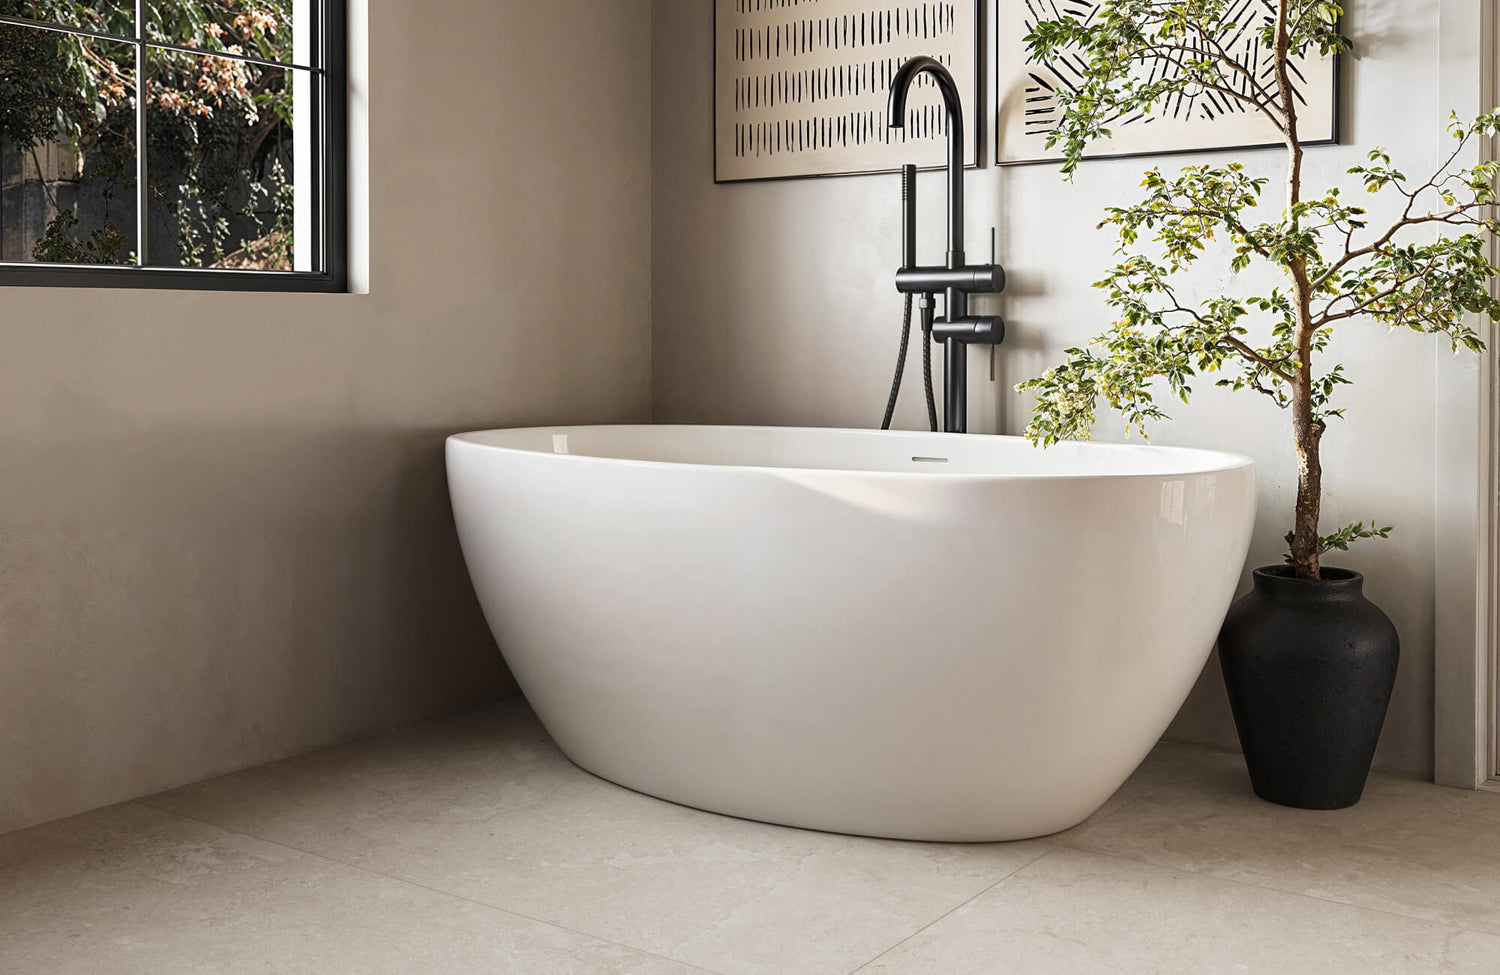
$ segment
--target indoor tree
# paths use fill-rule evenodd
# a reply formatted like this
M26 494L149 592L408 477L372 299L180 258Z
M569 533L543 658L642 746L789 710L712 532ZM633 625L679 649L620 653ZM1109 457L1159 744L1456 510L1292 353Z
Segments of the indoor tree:
M1068 349L1066 363L1018 387L1037 397L1027 435L1040 444L1089 436L1100 400L1122 413L1130 430L1166 416L1152 392L1162 386L1186 402L1199 375L1219 373L1217 385L1264 394L1289 414L1299 480L1288 560L1299 579L1320 579L1320 554L1358 539L1386 535L1391 529L1359 522L1320 536L1321 446L1339 387L1349 382L1341 364L1319 365L1335 327L1361 322L1447 335L1455 352L1486 347L1469 316L1493 322L1500 314L1490 283L1500 271L1491 261L1497 164L1457 165L1468 148L1500 131L1500 111L1451 125L1452 151L1430 176L1411 178L1380 148L1351 170L1352 183L1392 203L1393 218L1377 222L1336 188L1313 194L1306 185L1298 99L1292 80L1296 58L1348 53L1352 41L1340 32L1342 4L1328 0L1271 0L1248 6L1236 0L1107 0L1086 19L1063 16L1039 23L1026 40L1033 59L1046 62L1065 53L1084 70L1077 89L1060 91L1062 118L1048 145L1062 148L1066 173L1073 172L1090 144L1109 135L1110 120L1150 111L1172 97L1206 89L1234 101L1272 124L1285 144L1285 180L1278 188L1279 213L1264 199L1269 180L1249 175L1242 164L1188 166L1173 176L1154 169L1145 175L1143 199L1133 205L1108 209L1103 223L1119 234L1118 262L1098 284L1117 319L1085 348ZM1282 283L1262 293L1187 294L1187 276L1209 254L1221 255L1235 275L1260 262L1278 271ZM1244 28L1257 30L1273 71L1251 73L1220 42Z

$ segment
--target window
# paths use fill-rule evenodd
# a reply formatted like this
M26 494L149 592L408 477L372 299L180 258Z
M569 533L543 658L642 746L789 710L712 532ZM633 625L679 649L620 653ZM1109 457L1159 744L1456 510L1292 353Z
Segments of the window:
M285 291L340 291L346 289L346 180L345 33L343 0L0 0L0 285L50 285Z

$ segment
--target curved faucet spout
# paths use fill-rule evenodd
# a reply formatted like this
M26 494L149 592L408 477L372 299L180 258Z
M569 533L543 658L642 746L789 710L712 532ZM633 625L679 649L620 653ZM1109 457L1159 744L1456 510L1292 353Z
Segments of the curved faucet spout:
M904 128L909 88L921 73L930 73L939 88L950 116L962 116L962 106L956 83L949 70L934 58L927 56L917 56L903 63L892 79L888 104L888 126L895 128Z
M936 59L928 56L918 56L903 63L891 81L887 115L889 128L905 129L909 90L919 75L925 73L931 76L939 89L945 105L948 142L949 234L949 268L960 268L964 262L963 232L964 224L964 189L963 170L965 159L965 132L962 103L957 85L950 71Z

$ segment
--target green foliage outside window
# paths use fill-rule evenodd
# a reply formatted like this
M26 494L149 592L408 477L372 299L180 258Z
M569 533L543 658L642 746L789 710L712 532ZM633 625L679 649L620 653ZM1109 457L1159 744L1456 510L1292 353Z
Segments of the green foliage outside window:
M291 270L293 195L288 172L292 142L292 86L288 69L148 47L146 109L149 199L175 233L174 254L134 255L133 241L107 218L102 228L81 234L78 213L60 207L31 255L34 260L67 263L168 262L187 267L228 267ZM80 178L135 193L137 80L133 45L0 23L0 141L27 154L48 143L60 143L81 159ZM291 0L148 0L145 38L204 51L231 53L282 62L292 62ZM0 0L0 14L134 37L134 5L58 0Z

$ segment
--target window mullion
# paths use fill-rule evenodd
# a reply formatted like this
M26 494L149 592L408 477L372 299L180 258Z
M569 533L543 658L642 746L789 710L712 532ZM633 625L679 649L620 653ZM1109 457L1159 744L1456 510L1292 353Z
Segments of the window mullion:
M324 266L317 238L320 225L324 222L317 204L321 197L317 190L321 164L315 149L321 130L320 94L323 88L320 72L288 70L287 78L293 93L293 133L292 172L294 203L293 253L295 271L313 271ZM327 57L312 52L322 50L320 39L323 21L317 0L294 0L295 44L293 62L323 65Z
M137 223L137 263L139 267L147 267L149 236L149 196L147 162L147 94L148 50L144 42L145 32L146 0L135 0L136 115L137 135L137 181L138 191L136 197Z
M309 63L305 63L300 59L293 62L284 62L269 60L248 55L171 43L158 39L151 39L146 42L153 48L198 56L210 56L221 59L238 61L268 67L296 68L303 70L317 70ZM0 24L31 28L109 42L131 43L140 38L101 32L53 22L40 21L0 14Z

